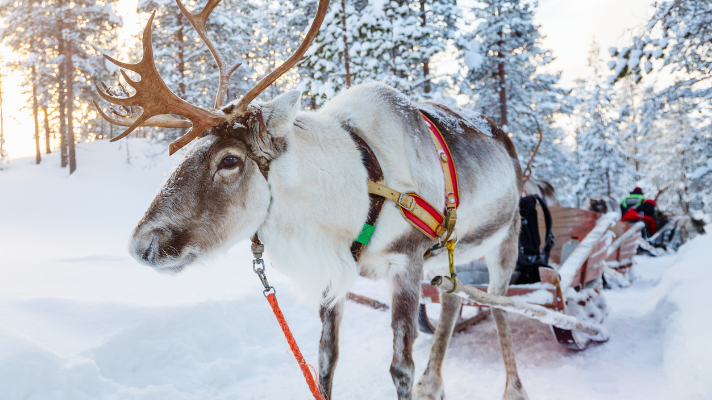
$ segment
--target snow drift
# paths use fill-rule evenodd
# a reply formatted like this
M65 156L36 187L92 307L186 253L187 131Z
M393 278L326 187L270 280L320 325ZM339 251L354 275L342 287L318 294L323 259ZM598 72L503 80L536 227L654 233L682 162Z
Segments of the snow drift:
M253 274L248 243L238 243L226 255L192 267L175 277L165 276L134 262L127 253L127 238L155 194L173 161L157 147L135 138L120 144L104 142L78 144L78 171L70 177L60 166L57 153L46 157L38 167L32 158L15 159L0 175L0 399L310 399L309 391L263 295L258 278ZM611 312L605 323L611 334L610 341L577 354L559 347L547 325L515 315L511 317L515 349L523 383L532 399L707 399L712 397L712 347L707 337L712 325L712 305L705 289L712 278L712 235L700 237L681 248L679 254L653 259L638 257L632 287L605 292ZM392 339L389 314L348 303L341 330L341 353L334 384L334 399L393 399L395 394L389 373ZM505 378L493 322L489 319L453 337L444 369L448 399L499 399ZM268 265L267 273L307 362L316 364L320 325L317 310L300 303L289 292L290 282ZM427 362L432 337L421 334L413 347L417 374L421 374ZM388 303L387 289L383 283L358 280L354 291ZM126 163L127 145L131 153L130 164Z

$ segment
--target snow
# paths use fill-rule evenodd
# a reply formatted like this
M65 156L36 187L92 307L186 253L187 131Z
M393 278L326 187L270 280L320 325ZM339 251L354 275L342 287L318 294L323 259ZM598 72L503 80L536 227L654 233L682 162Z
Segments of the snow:
M665 369L672 392L685 399L712 399L712 384L708 376L712 368L712 348L707 334L712 330L712 300L706 295L708 284L712 278L712 269L709 262L709 250L712 246L712 235L706 235L680 248L676 262L666 273L663 279L663 285L671 287L661 306L669 313L665 321L667 325L664 331L665 345L664 353Z
M464 58L465 65L471 70L475 70L479 69L482 65L484 61L484 57L480 53L480 42L476 40L472 40L470 43L470 46L467 52L465 53Z
M514 298L526 302L534 304L539 304L541 305L549 303L553 301L554 297L552 293L546 290L540 289L523 295L517 296L511 296Z
M96 142L77 145L78 169L72 177L59 167L58 153L46 156L38 167L32 158L13 159L0 174L0 378L3 399L310 399L310 394L252 270L248 242L239 243L223 256L193 267L176 276L165 276L134 262L127 253L127 238L176 160L163 154L151 159L146 154L159 152L144 140L134 139L121 143ZM712 275L709 263L712 235L698 237L675 253L658 258L637 257L631 287L604 292L611 313L604 324L612 336L608 342L577 353L559 347L546 324L511 314L515 352L522 381L531 399L709 399L712 395L712 349L707 336L712 327L712 304L705 292ZM390 314L347 302L341 333L341 352L334 385L334 399L394 399L395 393L389 372L392 341ZM448 399L499 399L504 388L505 376L493 321L489 319L453 337L443 370ZM289 292L290 282L271 267L267 260L267 275L307 362L316 365L320 326L317 310L298 302ZM421 374L427 363L432 337L421 333L414 345L415 374ZM353 291L388 303L386 284L359 279ZM131 164L126 163L126 144L131 154Z

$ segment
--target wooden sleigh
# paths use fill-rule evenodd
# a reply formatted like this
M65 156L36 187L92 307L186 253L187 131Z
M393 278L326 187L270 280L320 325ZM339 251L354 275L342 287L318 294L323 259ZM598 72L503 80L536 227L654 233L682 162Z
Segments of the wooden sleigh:
M481 271L486 260L480 260L458 267L458 289L455 293L463 297L462 306L479 307L480 311L474 317L458 319L455 330L460 331L484 319L489 313L482 309L493 306L536 319L551 326L553 334L561 345L572 350L583 350L592 342L602 342L608 340L608 335L602 323L608 311L602 296L604 267L616 274L629 274L641 235L642 224L634 224L618 221L614 214L605 215L574 208L560 207L551 207L555 244L550 254L550 263L554 268L539 268L541 282L523 285L510 285L506 297L487 294L487 283L477 283L472 273L468 274L468 268ZM431 283L423 280L419 319L420 331L433 334L438 322L428 316L428 304L440 302L438 286L442 289L452 288L452 282L437 276ZM539 210L540 236L544 238L543 213Z

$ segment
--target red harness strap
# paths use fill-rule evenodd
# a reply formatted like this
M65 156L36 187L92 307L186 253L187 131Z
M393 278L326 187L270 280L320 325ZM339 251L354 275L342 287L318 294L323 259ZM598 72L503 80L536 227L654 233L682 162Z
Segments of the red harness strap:
M460 203L459 186L457 176L456 167L449 148L442 134L439 130L428 118L421 114L424 121L429 125L433 141L438 151L438 155L445 179L445 188L446 210L456 209Z
M455 211L460 204L459 187L457 177L456 167L449 148L442 134L439 130L428 118L421 114L423 119L430 129L431 137L436 148L440 164L443 172L445 183L445 214L450 214L451 218L456 218ZM429 224L410 210L399 206L399 208L405 218L415 227L423 233L432 238L438 237L442 235L444 230L439 227L448 228L443 226L447 217L423 198L414 193L407 193L421 209L432 216L438 225Z

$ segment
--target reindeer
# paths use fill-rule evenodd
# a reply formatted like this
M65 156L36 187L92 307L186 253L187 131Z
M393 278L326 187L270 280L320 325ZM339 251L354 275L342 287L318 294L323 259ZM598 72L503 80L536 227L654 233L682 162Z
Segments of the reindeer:
M527 179L523 186L523 196L533 195L537 195L543 199L549 207L556 206L560 205L557 195L554 188L549 182L542 180L535 179L529 178L531 179Z
M492 122L439 103L412 103L398 91L378 83L359 85L342 92L317 111L301 111L299 91L291 91L264 103L252 100L300 60L316 35L328 7L328 0L320 0L315 18L299 48L287 61L269 74L238 101L223 105L226 85L235 66L228 65L217 52L205 29L207 17L220 0L210 0L200 14L189 13L178 0L178 5L213 54L221 73L215 108L208 110L189 104L170 92L155 68L151 39L152 15L143 33L143 60L137 64L125 64L108 57L111 62L141 75L141 81L132 80L122 71L125 81L137 91L132 97L117 97L99 88L101 97L121 107L142 107L140 116L127 118L100 112L110 122L129 127L114 141L126 136L138 126L193 127L169 147L171 154L195 139L132 233L129 249L135 259L162 272L176 272L215 251L257 234L266 247L274 267L288 276L305 299L319 302L323 327L319 348L318 373L324 396L329 399L338 355L339 330L347 291L359 275L388 281L392 290L393 355L390 371L399 399L444 399L442 364L461 301L455 294L441 293L443 307L427 368L419 381L415 382L412 348L416 336L420 281L424 274L445 274L448 263L444 252L426 259L424 255L435 243L406 221L392 202L383 205L374 234L357 262L349 249L368 216L372 199L368 191L369 176L358 143L364 141L380 165L385 183L402 192L415 192L442 210L446 204L443 195L444 177L423 114L440 128L456 163L462 201L458 210L456 259L469 261L486 255L490 278L489 292L504 295L517 258L520 223L517 205L522 188L521 168L511 140ZM507 312L492 308L506 371L505 400L528 398L518 376ZM181 115L185 120L165 114Z
M609 212L615 212L620 216L621 211L620 204L614 199L610 196L605 194L595 194L583 201L583 209L588 211L597 212L595 213L605 214Z

